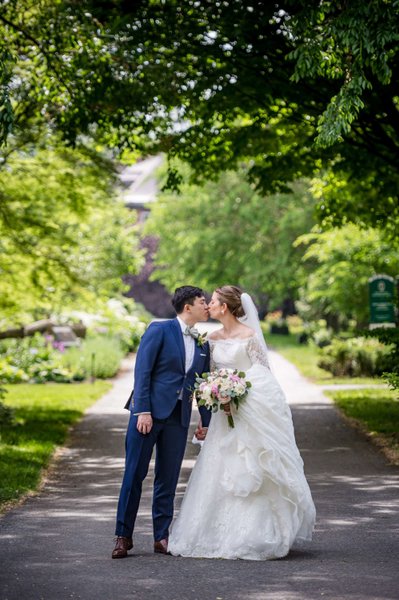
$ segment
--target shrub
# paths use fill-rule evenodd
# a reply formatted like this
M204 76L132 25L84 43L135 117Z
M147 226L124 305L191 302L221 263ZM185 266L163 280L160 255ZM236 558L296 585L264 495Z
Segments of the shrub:
M270 334L289 335L289 328L286 320L282 318L282 314L281 311L274 311L276 312L270 313L266 316L265 321L269 324L269 328Z
M4 354L0 362L0 382L5 383L18 383L25 382L40 383L48 381L65 382L71 381L72 377L72 373L63 367L60 353L55 350L40 333L38 333L33 336L21 339L14 339L3 342L2 347Z
M117 372L125 352L120 338L116 337L95 336L84 341L80 347L72 347L62 353L54 349L42 335L37 334L33 337L16 340L10 340L2 347L6 349L4 356L0 360L0 383L20 383L24 382L37 383L42 383L50 381L61 383L83 380L91 376L102 379L114 376Z
M128 297L122 300L112 299L97 309L96 313L79 312L73 311L64 313L61 318L68 320L80 318L86 324L88 337L106 336L110 338L118 339L122 348L125 353L136 350L147 325L151 319L150 315L146 311Z
M335 376L377 376L382 374L386 367L391 349L374 339L368 339L360 337L347 340L334 339L331 344L321 350L321 357L318 362L318 366L330 372Z
M40 383L49 381L60 382L80 381L92 376L96 378L108 378L117 374L123 354L136 349L145 330L146 325L150 318L141 307L129 299L123 300L110 300L99 313L77 313L73 311L62 316L58 314L58 319L63 322L90 317L87 338L79 348L74 347L64 351L63 343L56 344L51 336L44 336L39 333L22 339L0 340L0 383Z
M391 387L396 390L399 390L399 327L391 328L384 328L380 327L370 331L365 332L365 335L376 337L380 342L389 346L390 350L390 354L385 367L384 378Z
M320 328L312 333L311 338L318 347L321 348L325 347L331 344L332 340L333 333L331 329L324 328Z
M121 361L124 355L124 351L118 338L114 338L102 336L97 336L85 340L79 348L69 348L62 356L62 362L64 366L73 373L73 380L80 380L85 379L91 376L97 378L103 379L112 377L118 372Z
M309 339L319 348L325 347L331 343L333 337L333 333L332 329L328 328L325 319L319 319L312 321L306 322L304 325L303 337L300 343L306 343Z
M2 383L18 383L25 382L29 381L29 377L26 372L14 364L13 364L9 357L5 358L0 358L0 379Z
M275 323L270 326L270 333L272 334L289 335L289 329L288 324L284 321L279 322L281 323Z
M303 320L299 315L295 314L296 315L291 315L287 316L286 321L287 324L290 332L295 334L299 334L303 332L304 326Z

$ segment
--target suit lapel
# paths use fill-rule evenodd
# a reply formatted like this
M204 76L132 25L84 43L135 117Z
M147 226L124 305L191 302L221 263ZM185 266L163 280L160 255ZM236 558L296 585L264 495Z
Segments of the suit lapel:
M197 370L197 365L200 365L201 361L201 354L205 352L203 348L197 344L196 340L195 343L195 347L193 361L192 365L189 370L190 373L193 369L195 373Z
M193 366L195 365L198 360L200 360L201 347L198 344L196 340L195 341L195 347L193 361Z
M180 325L177 319L176 318L171 321L172 331L176 341L179 351L182 363L182 366L184 372L185 370L185 348L183 338L183 336Z

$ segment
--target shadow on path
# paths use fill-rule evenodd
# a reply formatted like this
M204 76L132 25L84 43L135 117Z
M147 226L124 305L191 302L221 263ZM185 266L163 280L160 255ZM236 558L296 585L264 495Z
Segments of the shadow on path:
M393 600L398 598L399 583L397 569L399 519L397 510L399 469L388 465L385 460L364 438L342 421L332 404L316 387L305 381L287 361L273 354L274 370L291 402L297 438L318 512L317 526L313 542L293 549L288 558L265 562L187 559L152 554L151 477L146 480L135 535L135 548L127 560L111 560L116 506L124 463L124 436L129 414L122 407L131 387L131 375L127 372L117 379L114 388L93 407L73 432L68 447L63 451L53 474L40 495L32 498L0 519L0 600L59 600L79 598L83 600L146 599L228 600L235 599L309 600L315 598L362 600ZM178 509L198 448L189 442L178 488L176 504Z

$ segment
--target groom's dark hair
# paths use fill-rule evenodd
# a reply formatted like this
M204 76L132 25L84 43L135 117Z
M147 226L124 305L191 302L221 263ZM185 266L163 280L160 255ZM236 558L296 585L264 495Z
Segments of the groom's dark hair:
M174 294L172 298L172 304L177 314L180 314L183 310L185 305L188 304L193 305L196 297L204 297L205 295L203 290L197 287L188 286L189 285L176 288Z

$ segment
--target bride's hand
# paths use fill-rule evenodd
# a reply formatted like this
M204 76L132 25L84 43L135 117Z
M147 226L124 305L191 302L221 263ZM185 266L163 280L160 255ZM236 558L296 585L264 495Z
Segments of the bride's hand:
M195 429L195 436L197 439L197 440L201 441L205 440L208 428L206 427L202 427L202 424L199 424L197 427L196 431Z
M226 403L224 403L222 404L223 408L224 411L227 416L230 416L231 414L231 406L230 401Z

